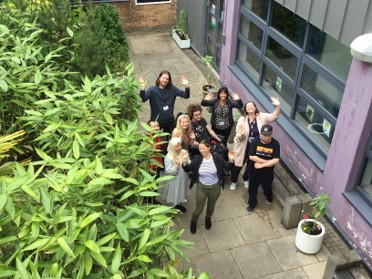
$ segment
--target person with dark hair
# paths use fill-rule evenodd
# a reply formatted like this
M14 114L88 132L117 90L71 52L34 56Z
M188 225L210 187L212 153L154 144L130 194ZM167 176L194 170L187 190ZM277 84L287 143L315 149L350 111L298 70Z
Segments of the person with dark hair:
M140 96L143 102L150 100L151 119L156 119L159 123L161 129L165 132L170 133L174 122L174 106L176 97L181 97L187 99L190 97L190 91L188 79L184 76L181 76L181 84L185 87L184 91L179 89L172 84L172 79L171 75L169 71L163 70L158 76L154 86L151 86L145 91L146 83L142 77L137 78L141 85L140 92Z
M214 211L215 205L221 193L221 187L224 188L224 173L223 168L226 163L221 155L216 153L211 153L211 144L206 140L202 140L199 144L200 155L195 155L190 163L190 160L187 165L183 165L184 170L188 172L192 171L192 180L190 186L191 188L194 183L197 183L196 196L196 207L192 215L190 230L191 234L195 234L197 229L197 221L204 208L206 202L207 206L205 220L205 227L208 231L212 226L211 217Z
M240 98L237 93L232 93L230 100L228 89L225 87L221 87L218 91L216 99L213 94L214 93L209 93L202 99L201 104L203 106L211 106L212 108L211 122L212 128L217 135L220 136L224 145L227 146L227 141L232 129L234 124L233 113L232 108L242 108L243 104Z
M251 160L251 164L249 164L249 187L248 194L249 194L247 211L252 212L257 203L257 198L258 188L260 184L262 185L264 194L266 197L266 203L271 204L273 200L272 189L272 184L274 176L274 166L278 164L280 160L280 143L272 137L273 130L272 125L266 124L262 126L260 133L260 137L255 138L250 144L249 153L249 159Z
M275 107L275 110L271 113L265 113L259 112L255 103L251 101L246 103L243 109L243 114L238 121L236 128L236 134L234 139L235 143L234 150L234 164L231 168L231 181L230 190L236 190L237 183L239 174L245 162L247 162L246 168L244 172L243 177L244 187L248 189L249 185L248 183L249 177L248 167L250 162L249 161L249 148L250 144L254 138L258 138L261 127L265 124L274 122L279 116L280 112L280 103L278 98L272 97L272 103Z

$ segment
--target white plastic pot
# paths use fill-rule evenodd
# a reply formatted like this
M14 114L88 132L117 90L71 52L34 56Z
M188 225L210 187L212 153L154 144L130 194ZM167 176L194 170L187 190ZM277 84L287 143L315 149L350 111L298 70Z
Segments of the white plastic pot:
M302 252L308 254L316 254L321 248L325 233L325 228L321 222L311 219L304 219L299 222L296 235L295 242L296 247ZM302 225L305 221L308 222L314 222L320 225L322 229L322 232L318 235L311 235L304 232L301 227Z

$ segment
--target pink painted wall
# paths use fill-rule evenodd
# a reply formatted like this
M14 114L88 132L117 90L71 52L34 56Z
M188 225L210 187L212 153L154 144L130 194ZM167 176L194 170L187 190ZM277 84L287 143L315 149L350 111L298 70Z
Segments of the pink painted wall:
M357 182L357 173L359 169L364 151L372 129L372 109L371 105L372 95L372 65L354 59L350 71L343 98L331 147L328 156L324 172L318 169L311 160L300 148L301 143L294 142L286 132L278 124L274 124L274 137L278 139L281 144L281 155L289 164L295 175L306 187L313 194L324 192L330 195L331 201L330 209L333 214L334 219L354 244L362 250L368 262L372 263L372 231L370 226L344 197L342 193L354 187ZM234 63L236 54L239 11L240 1L226 0L225 5L225 19L224 26L225 42L222 48L220 68L220 80L233 91L238 93L244 102L255 99L251 93L231 71L228 66ZM260 110L264 110L257 104Z

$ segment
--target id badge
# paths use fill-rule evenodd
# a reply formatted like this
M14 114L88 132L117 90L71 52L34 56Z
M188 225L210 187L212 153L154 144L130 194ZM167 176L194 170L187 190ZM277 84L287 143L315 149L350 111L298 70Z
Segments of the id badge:
M163 110L166 111L170 108L166 105L167 106L163 106Z

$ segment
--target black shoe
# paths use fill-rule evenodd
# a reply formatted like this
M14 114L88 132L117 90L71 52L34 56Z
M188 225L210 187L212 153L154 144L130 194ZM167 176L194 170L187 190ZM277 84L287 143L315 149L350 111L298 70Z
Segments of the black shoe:
M193 235L194 234L196 233L197 227L197 223L192 221L191 220L190 231Z
M211 218L207 218L206 216L205 221L205 227L207 230L211 229L212 225L211 220Z
M175 206L175 209L177 209L183 213L184 213L188 210L182 205L179 204Z
M273 201L273 198L266 198L266 203L270 205Z
M247 210L250 214L253 210L254 208L254 206L249 205L247 208Z

